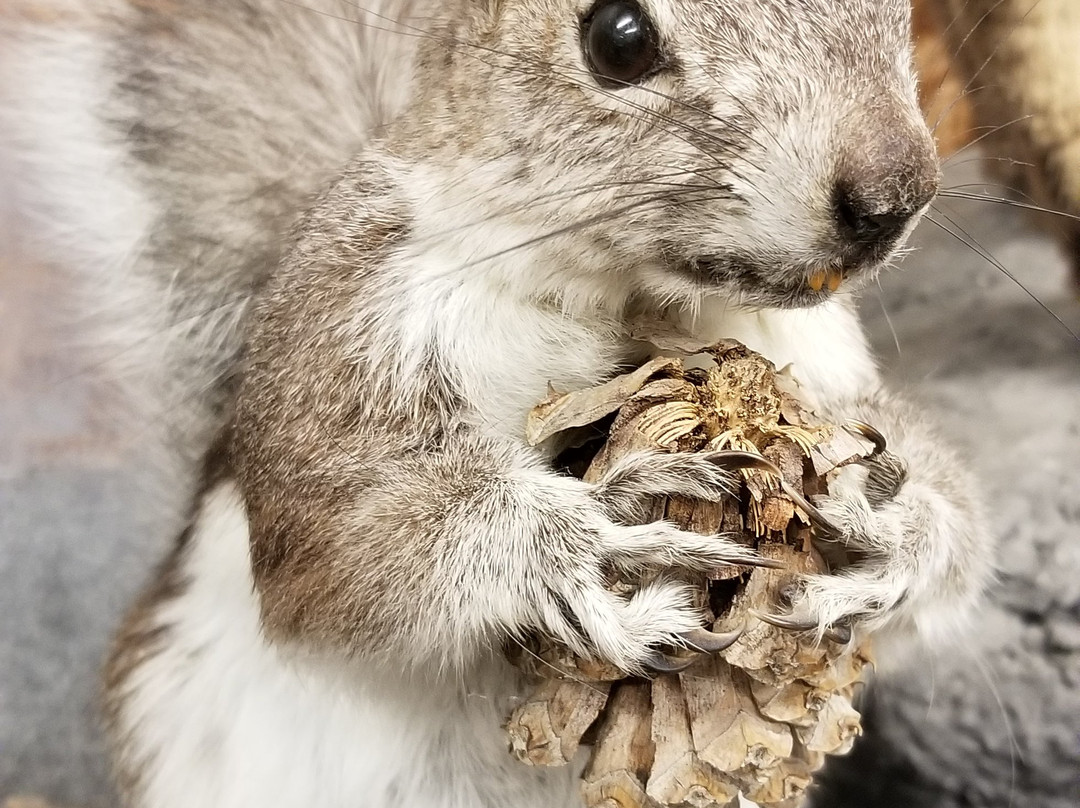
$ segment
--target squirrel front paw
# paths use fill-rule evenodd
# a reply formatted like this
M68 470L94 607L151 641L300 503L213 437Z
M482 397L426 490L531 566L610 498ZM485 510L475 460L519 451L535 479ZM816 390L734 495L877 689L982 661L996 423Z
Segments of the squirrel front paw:
M845 634L852 629L894 634L916 634L926 638L945 635L964 623L993 574L992 542L967 476L952 455L930 440L913 440L908 436L909 460L885 450L860 464L841 468L831 482L828 495L813 498L822 524L817 527L819 547L828 558L831 548L849 559L847 565L829 574L809 576L803 581L801 598L797 598L786 627Z
M737 635L714 634L702 628L704 620L696 588L684 580L686 573L703 571L726 565L773 566L750 548L724 536L695 534L663 521L636 524L655 497L677 495L719 502L736 490L735 476L713 455L644 453L633 455L613 466L597 484L586 487L584 497L550 515L539 544L547 557L538 559L530 598L537 608L533 618L543 631L559 639L579 655L604 660L631 674L674 670L677 664L663 654L661 648L675 646L703 652L717 652L737 639ZM647 571L648 583L625 595L611 589L612 571L634 578Z

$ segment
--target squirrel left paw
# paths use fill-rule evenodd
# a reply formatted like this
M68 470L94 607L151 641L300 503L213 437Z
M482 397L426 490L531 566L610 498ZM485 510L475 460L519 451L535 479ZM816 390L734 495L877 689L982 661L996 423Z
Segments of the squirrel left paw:
M762 616L787 628L813 630L832 639L847 638L852 630L895 633L916 633L925 637L945 634L960 625L973 608L993 573L992 543L982 523L981 512L966 475L956 466L951 454L930 443L916 447L917 466L886 450L860 463L840 469L830 484L829 494L814 498L816 543L826 558L844 557L846 564L830 574L806 576L790 617Z

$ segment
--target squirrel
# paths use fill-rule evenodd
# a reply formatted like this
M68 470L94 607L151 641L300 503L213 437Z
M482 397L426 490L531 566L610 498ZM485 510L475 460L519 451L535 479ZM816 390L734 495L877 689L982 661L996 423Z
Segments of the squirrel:
M791 602L793 620L878 633L891 654L918 640L942 643L964 623L992 575L993 543L969 474L916 408L883 388L856 313L856 293L889 264L935 195L940 177L934 143L917 107L906 0L450 0L371 0L108 0L91 9L55 0L51 14L28 8L5 32L10 55L27 77L6 106L45 226L161 398L186 412L177 453L207 458L190 524L121 629L106 669L106 706L116 779L129 808L579 806L576 768L531 770L509 756L501 727L524 685L500 650L511 639L537 630L632 673L647 672L657 650L701 626L682 572L759 560L738 542L627 519L657 494L722 498L733 472L709 456L641 454L593 485L556 471L550 449L525 445L525 414L548 390L593 386L649 356L629 325L640 314L660 318L699 338L735 338L791 370L822 415L871 423L889 439L881 459L845 469L818 506L858 561L834 574L808 577ZM606 569L656 569L654 582L627 596L603 588Z

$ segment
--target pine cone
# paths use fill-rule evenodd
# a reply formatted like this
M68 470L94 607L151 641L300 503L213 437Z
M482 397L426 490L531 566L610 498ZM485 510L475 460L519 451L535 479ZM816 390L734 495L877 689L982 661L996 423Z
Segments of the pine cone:
M665 518L691 531L736 535L764 556L782 563L777 569L726 567L696 581L714 632L739 638L718 654L701 654L684 670L647 679L628 677L608 664L580 658L549 638L539 637L507 653L541 684L515 711L507 725L512 753L527 765L567 765L582 743L592 746L581 788L589 808L656 808L660 806L729 806L740 794L766 808L797 807L826 755L847 753L862 728L852 700L869 655L865 637L851 641L839 630L819 639L815 632L786 629L769 622L769 615L784 611L802 573L828 572L830 565L815 549L805 496L826 492L828 473L869 453L866 445L847 430L822 423L800 402L794 380L739 343L728 341L705 349L715 362L699 369L681 358L661 358L592 390L551 395L533 411L527 430L533 444L557 439L569 448L561 456L587 480L597 481L622 456L642 450L690 452L729 450L747 453L741 495L723 504L669 498L657 503L653 518ZM592 433L615 414L600 449L576 438ZM629 591L647 581L611 580L612 589ZM661 348L692 353L685 345L667 344ZM674 667L684 658L669 656Z

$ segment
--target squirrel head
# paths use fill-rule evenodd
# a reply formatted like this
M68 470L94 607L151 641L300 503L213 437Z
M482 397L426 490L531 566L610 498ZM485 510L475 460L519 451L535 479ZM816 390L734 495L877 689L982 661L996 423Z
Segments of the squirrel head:
M532 247L546 246L574 264L581 255L603 256L580 261L628 291L674 300L712 293L755 306L806 306L821 301L842 285L862 284L888 262L937 191L939 168L933 139L919 111L911 59L909 3L902 0L466 0L450 3L421 46L416 97L389 142L398 153L421 156L468 191L463 220L512 223Z

